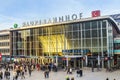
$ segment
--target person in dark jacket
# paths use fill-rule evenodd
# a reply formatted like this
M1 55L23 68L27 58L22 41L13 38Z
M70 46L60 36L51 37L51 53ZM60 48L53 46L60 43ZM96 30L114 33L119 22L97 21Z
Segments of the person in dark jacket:
M21 73L21 79L23 79L24 78L25 80L24 70L22 70Z
M31 71L32 73L31 68L31 67L28 68L29 76L31 76Z
M77 73L77 77L80 76L78 77L82 77L83 73L81 69L79 69L75 72Z
M0 75L0 79L3 79L3 72L1 70Z
M7 72L7 70L5 70L4 74L4 78L6 78Z
M80 75L82 78L83 75L83 71L81 69L80 71Z

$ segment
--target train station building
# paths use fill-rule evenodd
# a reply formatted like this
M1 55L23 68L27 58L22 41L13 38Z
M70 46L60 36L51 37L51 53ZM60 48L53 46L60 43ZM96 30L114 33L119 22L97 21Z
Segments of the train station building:
M15 28L10 30L11 40L11 55L20 56L18 55L24 56L31 57L34 62L37 62L43 64L49 62L54 61L59 65L75 67L82 67L86 66L89 67L93 66L95 67L99 65L99 66L103 68L106 67L110 67L114 66L114 54L115 54L114 50L114 46L115 38L120 34L119 23L114 19L120 16L109 15L105 16L95 16L87 18L82 18L81 13L77 15L73 14L72 16L66 15L68 16L63 16L58 18L54 18L54 20L49 19L48 21L44 19L44 22L40 21L36 21L28 22L23 23L24 26L19 28Z

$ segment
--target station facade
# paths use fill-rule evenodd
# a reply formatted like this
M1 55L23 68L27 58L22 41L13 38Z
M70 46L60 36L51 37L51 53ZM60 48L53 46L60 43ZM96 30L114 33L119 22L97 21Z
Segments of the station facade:
M89 67L94 66L94 67L99 65L99 66L103 68L106 67L110 67L114 66L114 38L115 36L120 34L120 29L119 31L118 25L114 19L110 16L101 16L97 17L94 17L81 19L73 20L62 22L51 24L45 24L29 26L18 28L12 29L10 30L11 40L11 55L13 55L17 56L21 55L29 57L35 62L43 64L48 62L55 61L56 61L58 65L62 65L65 66L65 65L73 67L82 67L86 66ZM88 58L86 59L84 61L84 58ZM107 58L107 60L104 59Z

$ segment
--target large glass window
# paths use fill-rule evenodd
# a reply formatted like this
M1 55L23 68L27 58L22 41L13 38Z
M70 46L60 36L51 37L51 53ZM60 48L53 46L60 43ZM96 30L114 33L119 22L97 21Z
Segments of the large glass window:
M85 32L86 36L86 38L90 38L91 36L91 32L90 34L91 31L90 30L86 30Z
M90 22L86 22L85 25L85 30L89 30L90 28Z
M91 53L92 52L102 52L103 48L106 49L107 45L107 36L106 21L100 20L97 20L93 21L88 21L73 23L67 24L63 24L51 26L40 27L28 29L20 30L16 31L12 31L12 38L13 42L12 43L13 47L13 51L12 53L16 55L20 55L43 56L50 56L58 53L60 54L64 54L63 50L74 49L89 49ZM4 44L0 43L0 47L1 46ZM1 36L0 39L2 38Z
M97 29L97 21L93 21L91 22L92 24L91 29Z
M92 37L97 37L98 35L98 34L97 30L92 30Z

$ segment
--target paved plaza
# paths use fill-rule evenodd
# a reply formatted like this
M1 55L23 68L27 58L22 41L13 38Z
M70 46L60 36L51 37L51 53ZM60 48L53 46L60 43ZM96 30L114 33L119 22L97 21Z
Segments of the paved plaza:
M120 70L119 70L112 72L107 72L104 70L100 71L96 71L96 70L93 72L92 73L90 69L84 69L83 72L83 77L77 77L76 72L73 72L73 74L67 74L66 72L62 71L54 72L50 72L50 77L48 78L44 78L44 72L42 71L34 71L33 70L32 75L30 78L27 74L25 79L21 79L20 76L18 80L65 80L66 76L69 76L70 78L74 77L75 79L76 80L106 80L107 77L109 77L109 80L113 80L115 77L116 80L120 80ZM11 73L11 79L9 80L13 80L12 75ZM5 80L4 78L3 80Z

